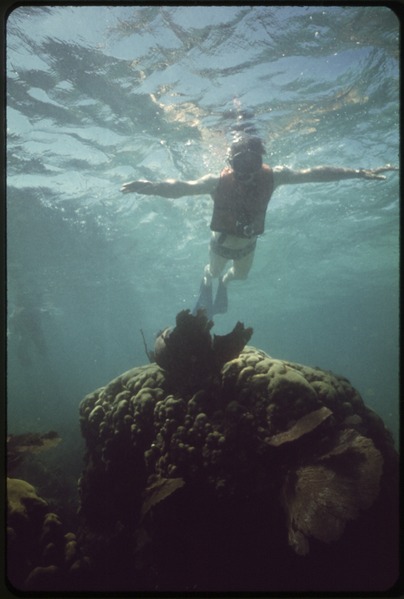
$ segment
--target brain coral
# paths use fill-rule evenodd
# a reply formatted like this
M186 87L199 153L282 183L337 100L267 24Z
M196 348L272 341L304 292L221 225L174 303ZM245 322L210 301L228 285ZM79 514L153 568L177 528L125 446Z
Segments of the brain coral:
M321 589L337 575L340 586L360 584L360 568L351 568L363 548L361 543L368 544L369 522L376 520L380 502L385 502L383 489L391 487L383 510L394 505L397 461L392 439L380 418L365 405L347 379L322 370L274 358L249 345L238 356L222 364L198 385L176 387L172 378L156 363L134 368L84 398L80 406L81 429L87 445L86 462L80 482L82 538L99 572L112 567L116 588L166 589L173 585L180 590L241 590L295 590L308 574L311 554L316 564L310 584ZM377 540L392 547L390 532ZM295 579L280 571L285 565L293 570ZM386 528L378 522L372 533ZM348 529L353 520L361 525ZM383 561L383 576L389 577ZM350 549L343 545L346 534ZM317 564L326 559L323 570Z

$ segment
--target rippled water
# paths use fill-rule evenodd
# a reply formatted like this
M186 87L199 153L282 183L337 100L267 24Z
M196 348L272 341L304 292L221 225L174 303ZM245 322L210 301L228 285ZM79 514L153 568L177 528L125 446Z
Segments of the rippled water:
M222 169L237 107L254 112L254 122L267 147L267 162L301 168L324 164L359 168L398 163L398 18L386 7L240 7L20 6L10 14L7 24L7 130L8 400L9 431L57 429L65 439L79 440L78 404L82 396L130 367L147 362L140 328L150 346L157 331L173 323L177 312L194 304L208 250L211 199L205 196L172 200L119 193L121 183L137 178L193 178ZM251 343L276 357L318 366L346 376L397 435L398 397L398 239L399 217L398 174L393 171L384 182L355 180L338 183L281 187L275 192L268 211L266 232L259 241L255 263L248 281L232 283L229 314L216 317L215 333L229 332L238 319L255 330ZM32 311L28 321L18 317L20 306Z

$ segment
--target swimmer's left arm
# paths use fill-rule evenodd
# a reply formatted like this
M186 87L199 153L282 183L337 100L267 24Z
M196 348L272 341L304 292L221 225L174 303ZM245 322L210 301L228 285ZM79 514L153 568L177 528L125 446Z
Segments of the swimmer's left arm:
M273 169L275 187L285 184L328 182L338 181L347 179L359 178L381 180L385 180L386 176L380 173L384 172L398 170L398 167L389 164L373 169L355 169L339 167L321 166L305 169L296 170L285 166L278 166Z

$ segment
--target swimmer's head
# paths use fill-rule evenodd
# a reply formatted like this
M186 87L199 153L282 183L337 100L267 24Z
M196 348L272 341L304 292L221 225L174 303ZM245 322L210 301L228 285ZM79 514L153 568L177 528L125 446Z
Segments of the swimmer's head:
M263 163L262 155L266 152L263 143L259 137L253 136L243 136L233 142L228 151L228 159L231 166L234 171L236 178L246 180L253 176L259 171L260 171Z

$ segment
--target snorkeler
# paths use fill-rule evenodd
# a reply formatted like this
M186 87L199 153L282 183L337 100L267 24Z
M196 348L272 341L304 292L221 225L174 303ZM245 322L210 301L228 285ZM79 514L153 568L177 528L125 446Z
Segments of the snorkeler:
M232 280L246 280L252 265L258 236L264 232L266 211L274 190L281 185L304 183L322 183L357 178L383 180L387 178L380 173L399 169L390 165L386 165L375 169L359 169L325 166L297 170L282 166L271 167L263 163L264 145L259 137L243 133L232 144L228 151L228 166L217 176L209 174L196 180L186 181L171 179L159 182L153 182L146 180L138 180L124 184L120 190L124 193L134 192L147 195L156 195L168 198L178 198L191 195L210 194L213 200L213 214L210 226L212 232L210 244L210 261L205 267L198 300L194 310L204 307L209 318L218 313L225 313L228 307L227 286ZM214 302L212 292L212 281L215 277L219 279L217 291ZM226 265L231 260L231 267L222 275Z
M9 322L9 330L11 334L15 336L17 347L17 355L20 362L24 367L29 367L32 363L32 357L35 353L43 356L47 356L47 346L42 327L43 314L46 310L40 307L32 305L22 305L18 304L14 309L10 315Z

